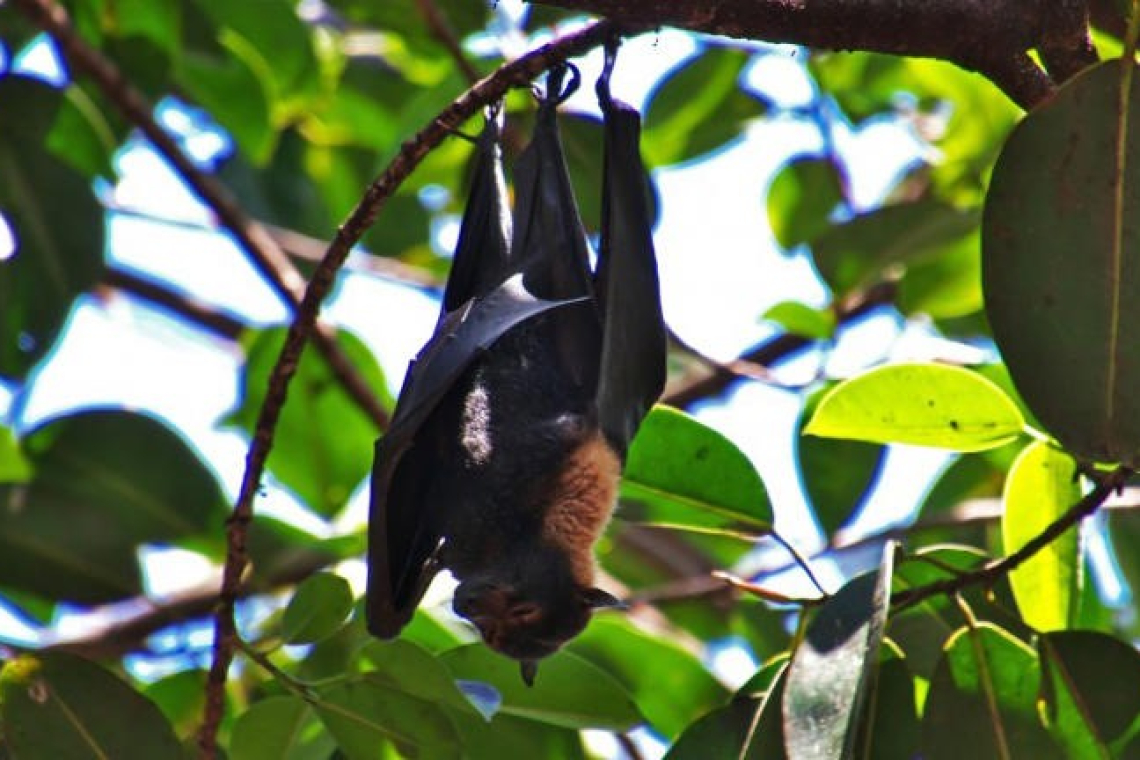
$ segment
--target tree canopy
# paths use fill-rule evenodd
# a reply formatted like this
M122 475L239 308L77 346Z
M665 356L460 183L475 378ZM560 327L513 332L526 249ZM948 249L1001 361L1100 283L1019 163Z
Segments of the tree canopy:
M401 757L1140 758L1140 654L1136 650L1140 544L1133 478L1140 461L1140 354L1130 336L1140 314L1140 94L1135 64L1140 4L1072 0L848 0L830 3L564 0L539 4L453 0L262 0L9 0L0 18L0 758L120 757L326 760ZM642 143L659 231L694 226L663 183L730 151L780 151L764 193L738 202L765 227L755 255L813 273L739 305L759 339L731 359L673 333L667 390L631 445L615 517L598 549L600 568L630 609L605 612L544 665L533 688L440 603L424 605L398 640L376 641L364 629L358 578L366 538L357 508L409 354L383 357L377 347L415 343L410 296L439 298L484 108L503 100L507 160L517 156L535 119L530 89L555 64L590 60L614 36L627 40L619 66L644 79ZM573 104L560 116L569 168L588 234L599 228L601 121ZM878 124L913 143L914 155L895 173L847 139ZM361 283L390 299L362 330L321 309ZM794 412L779 430L762 429L740 397L759 386L782 395ZM153 186L128 191L129 159L146 155L169 177L173 202ZM133 365L138 338L189 353L173 372ZM670 238L670 256L713 268L717 261L692 233ZM807 543L781 536L791 492L810 509ZM749 139L776 123L810 130L813 148ZM112 393L88 386L134 373L171 384ZM915 497L900 517L881 517L910 466ZM687 34L681 59L644 55L674 28ZM210 376L237 388L231 409L209 413ZM678 299L711 299L665 270L661 278ZM246 263L246 280L211 259L219 244ZM755 456L758 435L787 455L782 470ZM792 69L808 94L784 98L776 72ZM110 329L82 333L78 314L101 313ZM937 467L918 466L924 449L945 451ZM717 654L751 663L726 670ZM870 173L885 188L861 193Z

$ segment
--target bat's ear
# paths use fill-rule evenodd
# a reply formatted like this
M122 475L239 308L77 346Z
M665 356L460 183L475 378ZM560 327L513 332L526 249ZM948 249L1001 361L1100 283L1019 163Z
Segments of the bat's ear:
M627 605L611 594L599 588L590 588L581 590L581 598L584 605L591 609L615 608L620 609L628 609Z

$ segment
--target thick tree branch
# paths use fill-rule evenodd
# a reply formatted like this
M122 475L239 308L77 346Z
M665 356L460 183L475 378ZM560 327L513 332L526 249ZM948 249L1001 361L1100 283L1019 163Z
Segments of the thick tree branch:
M1090 36L1089 21L1090 14L1088 0L1055 0L1046 7L1047 14L1045 36L1040 46L1041 56L1050 74L1056 82L1063 83L1086 67L1096 63L1098 58Z
M66 11L53 0L14 0L15 5L35 24L50 35L73 70L87 75L130 123L136 126L163 156L203 203L213 211L222 226L229 231L279 297L296 313L300 305L304 279L265 228L249 217L217 180L199 169L175 141L154 119L152 106L111 61L85 42L74 29ZM337 343L331 328L322 324L316 332L315 342L334 374L352 397L381 428L386 427L388 416L375 393L359 375Z
M667 26L739 38L796 44L831 50L864 50L898 55L946 59L990 78L1021 106L1029 109L1050 95L1054 87L1047 74L1029 59L1026 53L1049 40L1046 14L1054 0L830 0L823 2L807 0L535 0L547 4L598 15L635 28L646 29Z
M216 736L224 708L224 688L237 640L234 606L247 564L246 531L253 514L252 504L258 489L288 387L297 367L306 342L314 329L316 316L350 250L376 218L386 201L432 149L487 105L501 98L511 87L527 83L554 64L598 46L618 31L614 25L601 21L548 44L504 66L471 87L405 143L384 172L369 187L358 205L344 222L312 276L271 375L247 459L239 495L227 527L227 552L217 613L214 655L207 682L206 708L198 738L200 757L211 760L217 756Z

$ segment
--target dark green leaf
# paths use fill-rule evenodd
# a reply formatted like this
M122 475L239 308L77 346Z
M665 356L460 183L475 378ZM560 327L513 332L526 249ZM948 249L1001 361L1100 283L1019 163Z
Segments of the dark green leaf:
M106 602L142 592L135 552L140 543L167 542L220 529L226 512L216 481L190 448L165 426L145 416L115 411L96 411L57 418L29 433L24 447L35 468L35 477L28 485L0 487L0 582L54 599L91 603Z
M352 608L353 596L347 581L338 575L323 572L312 575L299 585L284 612L281 624L281 635L285 642L290 644L311 643L324 639L336 632L343 624Z
M109 180L114 178L115 172L112 162L122 136L100 109L100 103L92 99L85 88L75 83L66 88L53 126L47 137L46 145L53 153L88 178L102 177Z
M178 54L181 46L181 3L176 0L105 0L102 5L100 19L104 32L110 36L124 38L139 36L147 38L169 55Z
M810 243L831 225L831 217L836 208L844 199L843 180L836 165L826 158L812 157L799 157L786 164L774 178L768 192L767 205L769 223L778 243L787 250L803 243Z
M1131 159L1140 151L1140 119L1128 117L1140 104L1140 80L1129 67L1130 91L1122 98L1122 67L1119 61L1102 64L1077 76L1019 125L1008 141L995 168L984 218L984 281L987 310L998 346L1024 399L1048 428L1075 456L1091 460L1140 465L1140 398L1132 391L1140 380L1140 358L1128 329L1140 319L1140 227L1133 222L1140 217L1140 164Z
M1081 491L1076 462L1068 455L1045 442L1035 441L1026 448L1014 463L1006 483L1001 527L1005 555L1014 553L1060 517L1080 499ZM1082 582L1083 555L1078 529L1074 526L1012 571L1009 576L1018 608L1027 624L1041 632L1071 627L1077 613Z
M455 729L445 713L439 706L410 695L382 680L378 674L370 673L360 676L350 677L320 690L320 699L313 703L314 709L342 752L351 760L378 760L391 756L385 748L392 744L403 754L444 760L461 756Z
M181 758L178 740L163 715L154 704L111 673L81 658L60 653L46 653L37 655L23 655L5 664L0 674L0 731L13 755L21 760L60 760L64 758Z
M668 739L674 738L699 716L723 702L727 695L726 690L700 663L694 655L682 647L663 638L648 635L623 618L606 616L594 620L583 634L570 643L569 650L596 665L619 680L633 697L649 724Z
M58 113L62 93L36 80L20 76L0 77L0 111L20 117L0 120L0 212L15 237L15 253L0 262L0 303L5 311L0 323L0 377L22 377L51 348L75 298L93 285L102 273L104 237L103 213L86 179L46 151L42 143ZM59 223L61 209L66 209L67 224Z
M616 731L627 731L641 721L641 716L630 696L617 679L584 659L569 652L560 652L542 661L533 687L527 687L522 680L517 662L495 653L482 644L470 644L444 653L440 658L456 678L489 683L501 693L503 700L501 712L568 728L603 728Z
M879 649L889 608L894 544L887 542L878 571L854 578L824 603L809 625L804 639L794 653L789 668L782 708L785 740L789 755L798 759L850 757L854 749L879 660Z
M961 451L976 451L995 448L1011 441L1022 433L1024 422L1015 404L994 384L977 374L958 367L932 364L897 364L874 369L835 387L822 401L805 430L805 434L886 443L900 443L946 448Z
M883 760L911 760L917 754L920 724L916 711L914 678L903 655L891 641L884 639L877 672L868 698L867 713L860 728L855 757Z
M146 685L142 692L159 708L178 736L183 738L193 736L200 723L204 707L207 676L205 670L183 670Z
M751 58L746 52L734 48L709 46L703 51L682 63L665 77L650 95L645 111L643 150L649 166L660 166L691 160L720 147L741 134L747 122L762 116L766 109L764 102L741 89L739 82L742 72Z
M181 61L177 75L178 85L199 105L206 109L215 120L230 133L238 147L247 158L255 163L264 163L272 153L275 140L275 132L271 122L269 95L266 91L265 84L241 57L229 56L223 59L215 59L188 52Z
M979 214L975 211L961 211L942 202L922 200L882 207L830 228L815 240L812 247L815 261L821 275L838 297L879 279L898 273L898 268L922 261L929 261L967 244L979 224Z
M511 715L499 714L489 723L472 714L450 712L450 717L461 738L465 758L541 758L545 760L583 760L587 757L578 731Z
M826 535L831 536L845 523L867 496L875 482L885 459L885 448L880 445L848 440L804 435L803 430L826 393L826 389L813 394L806 402L800 420L796 442L800 475L816 519Z
M900 281L897 299L899 309L906 315L923 314L936 319L955 319L979 312L983 307L980 244L977 228L962 237L949 243L936 254L911 263Z
M459 687L448 669L442 661L417 645L404 640L384 641L371 640L361 651L361 656L375 671L378 677L410 695L435 704L442 704L465 713L474 714L484 705L474 705Z
M1113 756L1106 747L1125 734L1140 713L1140 655L1132 645L1111 636L1089 631L1062 631L1042 635L1038 647L1046 677L1044 693L1047 701L1047 711L1055 736L1073 757L1105 758Z
M752 462L727 438L679 410L657 405L646 417L629 451L621 489L623 504L620 514L626 520L683 526L695 529L766 531L770 528L772 513L765 488Z
M1036 704L1041 678L1039 663L1032 650L1007 632L987 622L981 622L974 628L962 628L948 642L942 659L931 681L925 707L922 730L923 757L929 760L960 760L964 758L1023 758L1037 760L1061 757L1059 752L1039 721Z
M287 403L282 412L268 466L271 472L315 511L324 516L333 516L339 512L370 469L374 442L379 432L370 417L358 407L337 380L322 357L314 350L304 354L291 384ZM247 361L242 377L242 401L230 417L230 422L252 433L264 398L269 376L276 361L285 336L283 327L255 333L247 351ZM336 338L349 360L370 388L381 391L387 387L374 357L358 339L342 330Z
M710 712L692 724L668 752L665 760L703 760L707 758L740 758L748 760L784 760L784 736L779 707L785 696L787 660L777 660L761 670L753 680L765 683L762 690L756 685L744 689L726 705Z
M299 698L291 695L270 697L255 703L238 717L233 727L228 756L232 760L327 760L337 746L315 714L311 706Z

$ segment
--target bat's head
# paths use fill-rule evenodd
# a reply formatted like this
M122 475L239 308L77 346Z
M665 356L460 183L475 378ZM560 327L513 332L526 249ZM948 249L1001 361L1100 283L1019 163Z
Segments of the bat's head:
M486 643L494 650L520 661L524 680L529 684L533 681L539 660L553 653L585 628L594 610L605 607L621 606L616 598L601 589L578 585L560 561L539 565L534 562L519 562L517 555L509 567L500 566L494 570L463 580L457 588L453 603L454 611L467 619L477 627Z

